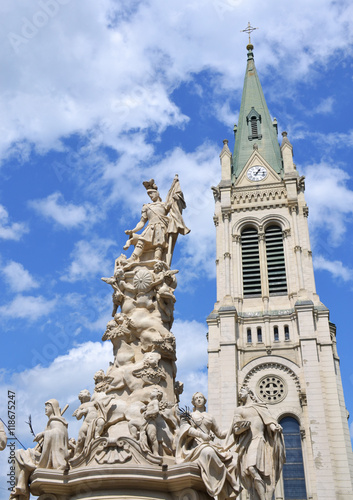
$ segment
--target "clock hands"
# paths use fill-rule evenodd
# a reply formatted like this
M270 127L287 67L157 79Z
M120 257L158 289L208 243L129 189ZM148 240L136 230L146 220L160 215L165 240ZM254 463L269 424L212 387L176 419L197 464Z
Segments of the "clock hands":
M267 172L266 168L260 165L254 165L248 169L248 171L247 175L250 180L255 181L259 181L263 180L266 176Z

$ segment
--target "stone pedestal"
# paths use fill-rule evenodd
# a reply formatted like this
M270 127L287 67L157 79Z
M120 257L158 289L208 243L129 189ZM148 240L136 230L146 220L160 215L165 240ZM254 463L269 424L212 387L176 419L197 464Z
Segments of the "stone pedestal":
M107 466L103 468L94 466L62 472L48 469L36 469L31 478L31 494L39 496L39 500L151 500L210 500L211 498L207 493L200 475L199 467L195 464L190 464L150 466L146 465L119 465Z

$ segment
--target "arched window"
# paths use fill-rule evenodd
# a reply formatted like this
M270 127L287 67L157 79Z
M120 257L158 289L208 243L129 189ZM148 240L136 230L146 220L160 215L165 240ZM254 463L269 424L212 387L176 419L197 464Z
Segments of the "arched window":
M274 330L273 328L274 334L274 341L277 342L279 341L279 335L278 326L274 326Z
M247 343L252 343L252 339L251 328L247 328Z
M265 229L266 252L267 260L268 282L270 296L280 293L286 293L287 291L286 273L285 264L283 242L283 236L281 228L275 225L271 225Z
M248 138L250 141L254 139L262 140L261 127L261 115L252 107L249 113L246 118L248 127Z
M283 433L286 451L286 462L283 467L284 499L287 500L307 500L305 481L300 430L299 423L292 417L285 417L279 421L283 429Z
M262 343L262 331L261 327L257 327L257 342Z
M285 340L290 340L289 328L288 325L285 325L284 328L284 332Z
M261 294L261 277L260 270L259 247L257 230L252 228L248 228L243 230L241 235L242 257L243 290L244 296L255 295Z

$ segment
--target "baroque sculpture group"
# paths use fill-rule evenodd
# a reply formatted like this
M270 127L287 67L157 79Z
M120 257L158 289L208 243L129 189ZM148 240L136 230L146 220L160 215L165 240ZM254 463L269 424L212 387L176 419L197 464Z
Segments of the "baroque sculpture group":
M162 201L153 179L143 183L152 202L143 205L141 219L133 230L124 231L129 236L124 249L134 246L133 254L128 258L123 254L116 259L113 277L101 278L113 288L113 319L109 321L102 340L112 342L114 359L106 371L100 370L94 375L94 389L92 394L85 388L79 394L80 405L72 415L82 422L77 439L69 439L67 423L56 399L51 399L44 404L48 421L46 429L35 437L36 448L16 451L17 483L11 495L12 499L24 500L29 498L31 475L37 469L53 469L65 472L94 465L104 467L129 463L157 466L164 464L196 463L209 496L220 500L237 497L242 488L248 489L251 500L271 500L285 459L282 429L269 413L265 404L259 402L246 386L241 389L239 399L242 405L235 409L234 417L228 429L220 429L212 416L206 412L206 398L199 392L192 397L193 411L178 409L179 397L183 390L183 383L176 381L176 359L175 338L172 332L177 270L170 269L174 247L178 236L190 232L183 222L182 211L186 206L177 175L169 191L166 201Z

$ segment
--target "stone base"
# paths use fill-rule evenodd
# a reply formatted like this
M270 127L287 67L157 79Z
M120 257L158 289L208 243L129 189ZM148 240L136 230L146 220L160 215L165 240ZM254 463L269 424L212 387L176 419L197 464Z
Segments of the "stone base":
M39 500L150 500L211 500L204 487L198 466L194 464L164 465L158 466L134 465L113 465L105 467L86 467L81 469L62 472L46 469L37 469L31 476L30 490L33 495L39 496Z

